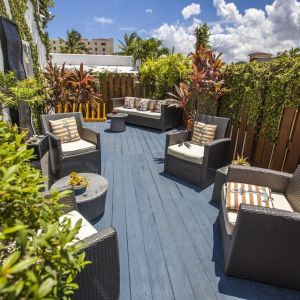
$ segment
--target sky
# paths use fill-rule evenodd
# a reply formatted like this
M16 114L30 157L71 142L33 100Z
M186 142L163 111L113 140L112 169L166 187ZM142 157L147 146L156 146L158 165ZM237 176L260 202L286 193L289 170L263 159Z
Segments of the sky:
M137 32L143 38L155 37L163 40L165 45L169 47L175 47L176 52L190 53L195 42L193 34L195 26L204 22L209 25L211 34L210 41L213 47L223 54L223 59L227 62L232 62L248 60L248 54L255 51L263 51L275 54L282 50L300 46L300 2L296 0L253 0L249 1L241 0L202 0L196 1L174 0L61 0L56 0L55 7L50 10L56 17L49 23L48 30L50 38L65 37L67 30L72 28L79 31L85 38L114 38L115 49L118 45L118 40L123 38L125 33Z

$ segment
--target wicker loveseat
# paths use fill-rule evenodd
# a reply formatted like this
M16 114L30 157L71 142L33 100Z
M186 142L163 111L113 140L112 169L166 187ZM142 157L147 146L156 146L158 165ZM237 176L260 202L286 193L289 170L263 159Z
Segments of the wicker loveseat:
M115 300L119 299L120 289L120 274L119 251L117 234L115 229L111 227L101 231L97 232L95 228L79 213L75 198L74 192L72 192L59 201L66 206L62 209L65 214L61 216L61 220L66 217L70 219L73 226L80 218L82 221L82 225L77 237L77 238L85 243L84 251L86 255L86 260L93 262L85 266L83 270L79 274L76 279L76 281L79 286L79 290L77 290L72 298L75 299L81 299L98 300L105 299ZM59 190L63 190L67 188L62 188Z
M70 174L71 171L82 172L101 173L101 157L100 134L93 131L93 130L86 128L81 113L62 113L58 114L50 114L41 116L43 131L43 133L49 137L50 160L52 173L56 180ZM58 120L73 117L76 119L78 132L80 136L80 140L72 143L61 143L61 140L57 136L52 133L50 122L52 120Z
M223 187L222 200L219 216L223 244L224 264L225 274L294 289L300 289L300 169L300 165L293 175L286 173L251 167L229 166L227 182L235 182L263 186L272 189L272 201L274 208L267 208L258 206L241 204L238 211L231 211L227 209L225 203L226 193L226 186Z
M111 101L112 105L112 109L116 111L128 114L128 117L126 117L126 123L148 127L161 130L163 132L168 129L171 129L177 127L181 124L182 120L182 108L174 105L170 105L166 102L161 105L161 112L153 112L149 110L145 111L139 111L136 107L131 109L123 108L126 97L123 98L112 98ZM149 98L149 102L154 101L159 101L157 100L150 100ZM134 99L139 100L139 97Z
M211 184L214 180L216 170L228 164L227 161L229 146L231 140L225 137L225 135L229 125L229 119L204 115L198 115L194 117L194 121L198 121L206 124L217 125L214 141L203 146L194 145L190 143L193 132L188 131L186 130L173 133L168 133L166 137L165 158L164 170L168 173L176 176L202 187L206 187Z

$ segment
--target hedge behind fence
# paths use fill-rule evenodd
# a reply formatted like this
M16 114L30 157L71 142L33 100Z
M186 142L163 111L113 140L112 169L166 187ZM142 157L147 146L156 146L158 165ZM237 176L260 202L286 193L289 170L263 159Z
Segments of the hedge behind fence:
M220 100L218 114L222 116L227 116L235 123L239 121L240 114L243 110L247 112L252 124L257 130L262 132L268 140L273 141L278 137L278 128L283 108L285 107L298 108L300 104L300 55L294 55L284 54L269 62L261 63L254 62L250 63L232 65L228 65L225 70L225 80L232 91Z

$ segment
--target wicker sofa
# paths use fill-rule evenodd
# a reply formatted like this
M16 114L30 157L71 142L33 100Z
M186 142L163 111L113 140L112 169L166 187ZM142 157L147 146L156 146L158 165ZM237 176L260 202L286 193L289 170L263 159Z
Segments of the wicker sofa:
M204 115L196 115L193 120L208 124L217 125L214 141L204 146L195 146L190 143L193 132L188 131L186 130L173 133L168 133L166 137L165 157L164 172L174 175L204 188L213 183L216 170L228 164L227 161L229 146L231 140L225 137L225 135L229 125L229 119Z
M177 127L181 124L183 115L182 108L174 105L169 105L167 102L161 105L161 112L159 113L151 112L150 110L144 111L140 111L135 108L129 109L123 107L126 97L121 98L111 98L112 109L116 111L128 114L128 117L126 117L126 123L142 126L148 127L161 130L163 132L168 129L171 129ZM152 100L148 99L151 101L158 101L156 100ZM136 98L137 100L140 98Z
M226 193L224 184L222 195L222 203L219 215L223 245L224 263L225 274L294 289L300 289L300 176L300 165L293 175L285 173L258 168L235 166L229 166L227 182L237 182L269 187L272 191L273 204L275 208L268 208L251 205L241 204L238 211L233 212L227 209L225 203Z
M77 237L85 243L84 251L86 255L86 260L93 262L85 266L83 270L79 274L76 279L79 289L75 291L73 299L84 299L95 300L106 299L115 300L119 299L120 289L120 274L119 251L117 234L115 229L111 227L101 231L97 232L95 228L79 213L75 198L74 192L70 190L70 194L61 199L60 202L66 206L62 209L65 214L61 217L61 221L65 216L71 220L71 224L74 225L78 219L82 219L82 225ZM67 187L59 189L62 190L67 189L65 188Z
M50 160L52 173L57 180L69 174L73 171L80 172L88 172L101 174L101 155L100 134L90 129L86 128L81 113L61 113L57 114L41 115L43 134L49 137ZM52 120L58 120L71 117L75 117L78 131L80 136L80 140L72 143L66 143L62 144L59 138L52 133L51 127L49 121Z

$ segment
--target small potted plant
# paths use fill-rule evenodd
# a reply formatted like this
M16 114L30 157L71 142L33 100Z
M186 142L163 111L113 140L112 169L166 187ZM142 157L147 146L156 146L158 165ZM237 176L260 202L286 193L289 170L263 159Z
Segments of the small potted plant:
M72 186L73 189L76 196L83 194L85 192L88 185L88 181L87 178L81 175L76 172L71 172L70 175L70 177L67 183L67 184Z
M236 159L232 161L232 165L236 165L248 167L250 166L249 162L247 160L247 158L246 158L241 155L241 156L238 154L237 153L237 157Z

